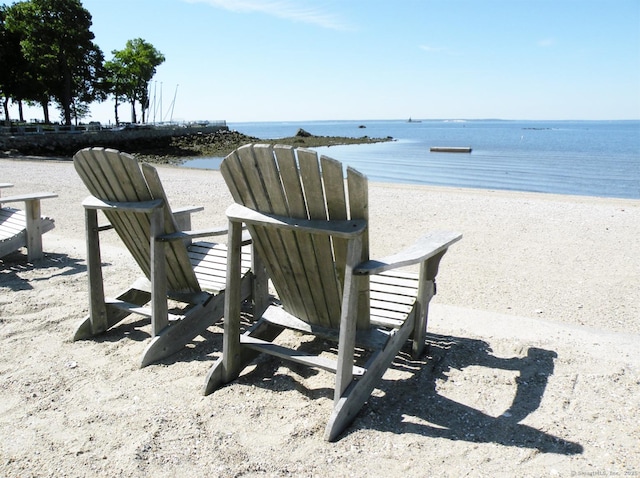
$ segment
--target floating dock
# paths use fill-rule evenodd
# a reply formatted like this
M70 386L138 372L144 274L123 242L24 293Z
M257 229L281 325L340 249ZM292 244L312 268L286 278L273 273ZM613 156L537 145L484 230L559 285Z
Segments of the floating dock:
M471 153L472 149L471 147L444 147L436 146L430 148L430 152L436 152L457 153Z

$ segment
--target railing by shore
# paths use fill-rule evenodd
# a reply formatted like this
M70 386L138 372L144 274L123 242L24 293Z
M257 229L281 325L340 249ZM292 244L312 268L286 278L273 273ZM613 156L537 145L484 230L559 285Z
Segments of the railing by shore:
M93 123L78 125L67 125L36 123L14 125L10 126L0 126L0 134L5 135L17 135L70 133L75 134L89 132L112 131L153 129L158 130L174 130L182 128L199 130L199 129L211 127L217 129L221 127L226 127L226 120L217 120L215 121L204 121L152 123L137 124L125 123L118 125L103 125L100 123Z
M171 137L178 137L205 134L213 134L222 130L228 130L225 120L216 122L201 122L161 124L121 125L119 127L105 128L94 125L86 125L89 127L75 127L47 129L48 125L38 125L33 130L11 131L0 135L0 155L9 155L70 156L76 151L85 147L100 146L124 150L128 151L141 141L146 142L161 141Z

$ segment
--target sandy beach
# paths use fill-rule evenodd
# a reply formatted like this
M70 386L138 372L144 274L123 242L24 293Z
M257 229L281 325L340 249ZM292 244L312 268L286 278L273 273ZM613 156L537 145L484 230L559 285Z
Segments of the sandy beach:
M206 372L221 352L221 327L213 326L189 348L158 364L141 369L136 366L150 332L144 321L133 319L92 341L70 342L71 333L88 312L83 200L88 194L69 161L0 159L0 181L16 184L2 195L50 190L59 196L42 202L42 213L56 220L56 228L44 236L45 259L30 265L24 250L0 260L0 476L15 477L351 476L640 476L640 200L615 199L370 183L371 257L392 254L432 229L456 230L465 236L443 258L429 320L429 353L420 360L399 356L358 416L336 443L323 442L322 433L331 409L333 376L263 358L236 382L206 397L200 394ZM194 216L193 228L227 224L223 213L232 200L219 172L160 166L159 172L173 206L204 205L206 210ZM114 233L103 234L106 292L112 296L140 275Z

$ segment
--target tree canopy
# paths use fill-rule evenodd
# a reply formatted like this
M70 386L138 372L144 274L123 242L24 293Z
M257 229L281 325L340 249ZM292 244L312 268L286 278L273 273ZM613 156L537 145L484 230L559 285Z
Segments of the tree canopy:
M136 112L135 107L136 103L140 104L142 115L142 122L145 122L145 113L149 104L148 84L156 72L156 68L165 61L165 57L151 44L140 38L128 40L124 49L111 51L115 58L105 64L111 86L111 92L116 99L116 123L117 121L117 106L121 97L130 102L131 106L132 122L136 123Z
M123 50L113 50L113 60L105 63L103 51L93 42L95 36L91 31L92 17L79 0L22 0L10 6L0 5L0 91L5 119L9 120L8 100L18 103L22 120L22 101L42 105L45 123L49 122L49 106L52 102L60 109L63 122L69 126L73 119L77 120L87 115L92 102L105 100L109 94L114 96L116 105L116 123L118 122L117 109L120 100L129 101L132 111L132 122L136 122L135 104L141 105L143 123L149 102L148 84L165 58L154 46L140 38L129 40Z
M78 105L86 104L96 99L104 57L98 46L93 43L94 35L90 30L92 22L90 13L84 8L79 0L29 0L19 2L9 7L5 20L5 29L10 33L19 36L20 52L23 58L28 64L29 74L25 79L32 85L24 99L40 102L44 108L45 120L48 119L48 105L50 99L56 102L61 110L65 124L71 124L72 113Z

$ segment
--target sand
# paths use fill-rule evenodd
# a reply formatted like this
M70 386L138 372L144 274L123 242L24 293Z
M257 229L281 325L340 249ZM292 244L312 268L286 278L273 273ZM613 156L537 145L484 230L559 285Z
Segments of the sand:
M108 476L355 476L640 476L640 253L640 201L371 183L370 187L372 256L381 257L408 245L429 229L462 231L464 239L452 247L442 262L430 318L429 353L419 361L400 354L354 422L336 443L323 442L322 433L331 408L333 375L262 358L237 381L206 397L201 395L205 374L221 351L221 328L213 326L189 348L160 363L141 369L136 366L150 332L144 321L133 319L94 340L72 343L69 336L88 310L82 199L88 194L69 162L0 159L0 182L14 182L13 194L50 190L60 197L42 202L43 214L55 218L57 228L44 236L45 259L29 264L24 250L0 260L0 476ZM225 224L224 211L231 199L218 172L158 167L173 206L204 205L206 210L194 217L194 228ZM114 233L103 234L106 294L117 294L139 274Z

